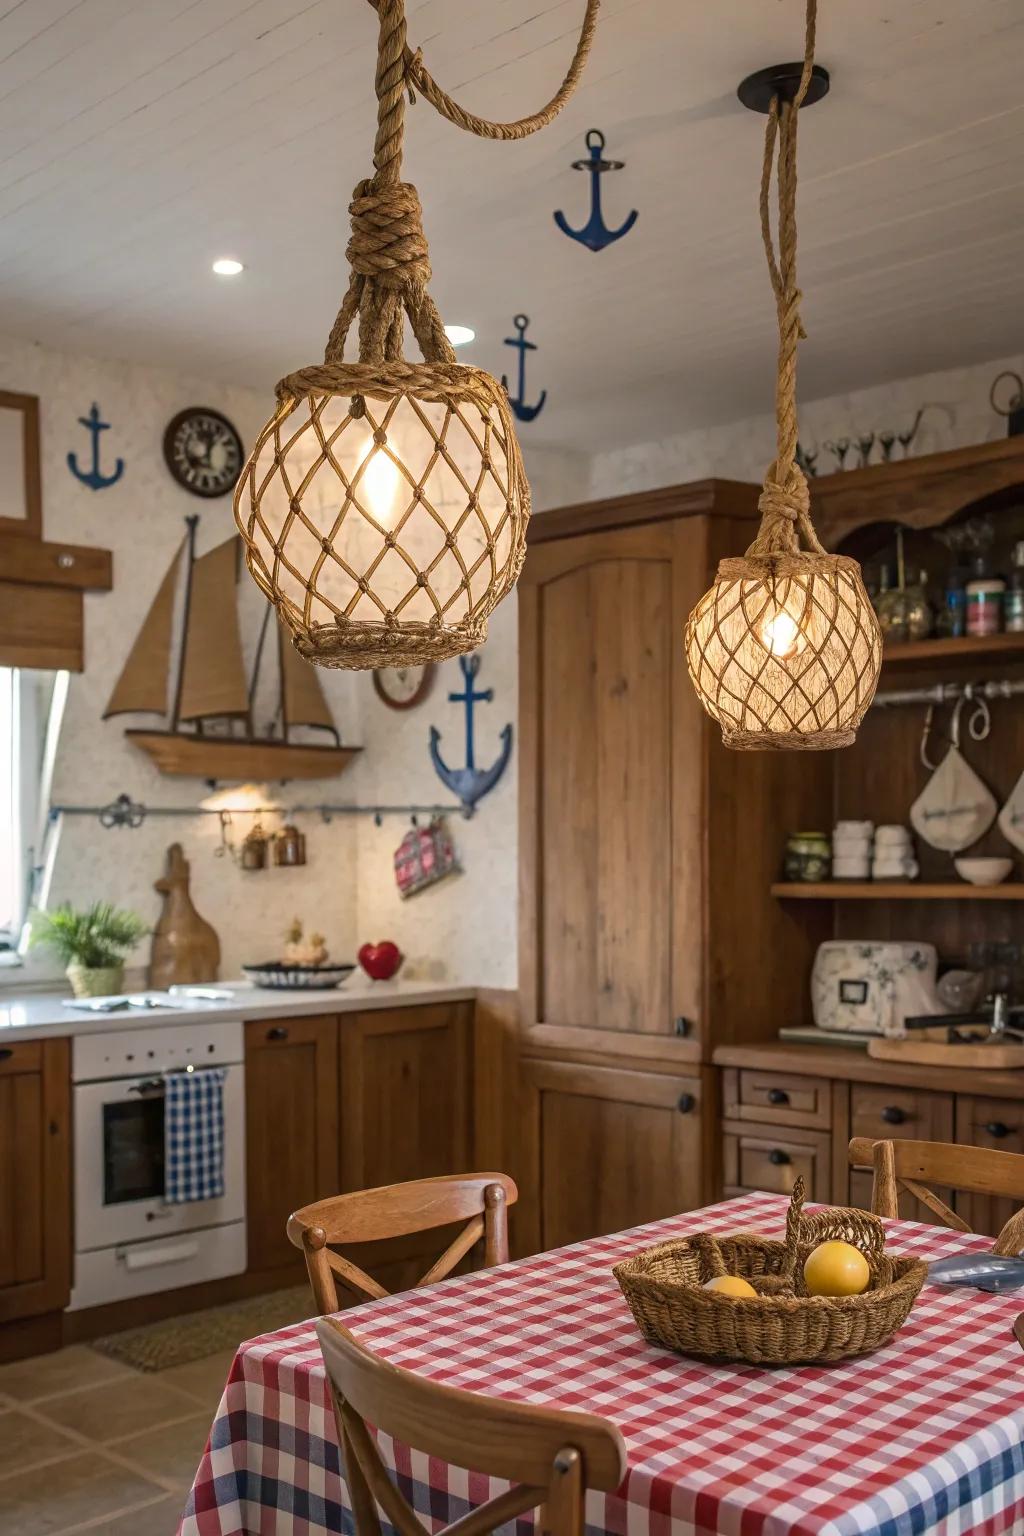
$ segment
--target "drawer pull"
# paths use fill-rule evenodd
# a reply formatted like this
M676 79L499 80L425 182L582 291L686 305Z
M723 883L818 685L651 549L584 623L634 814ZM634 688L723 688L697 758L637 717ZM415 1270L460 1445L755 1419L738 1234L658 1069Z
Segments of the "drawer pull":
M675 1036L682 1038L686 1037L690 1034L692 1026L690 1020L684 1016L679 1016L674 1019L673 1027Z
M14 1054L13 1048L8 1048L0 1048L0 1062L8 1060L12 1058Z
M1005 1123L997 1121L988 1121L983 1128L987 1135L995 1139L1002 1139L1011 1134L1012 1128L1007 1126Z
M268 1029L266 1037L268 1041L278 1041L287 1040L289 1036L289 1032L287 1028L283 1026L275 1026Z
M692 1093L684 1092L679 1097L677 1103L677 1110L682 1114L690 1114L696 1107L696 1098Z
M790 1155L784 1151L778 1148L774 1148L769 1152L768 1157L769 1162L775 1166L779 1166L788 1165L791 1161Z
M788 1092L782 1089L776 1087L769 1090L767 1094L767 1099L770 1104L780 1106L789 1104L790 1100Z
M886 1106L881 1111L881 1119L886 1123L892 1125L902 1125L908 1118L906 1112L898 1106Z

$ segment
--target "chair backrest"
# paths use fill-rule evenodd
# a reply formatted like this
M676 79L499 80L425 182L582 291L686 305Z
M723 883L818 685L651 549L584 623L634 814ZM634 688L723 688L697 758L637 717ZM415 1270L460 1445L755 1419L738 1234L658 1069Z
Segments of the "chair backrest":
M626 1447L617 1427L593 1415L531 1406L447 1387L387 1363L367 1349L338 1321L327 1317L316 1324L326 1366L358 1536L381 1536L377 1504L400 1536L425 1536L426 1529L390 1478L365 1423L424 1453L451 1464L513 1483L513 1487L455 1522L448 1530L461 1536L481 1536L514 1518L542 1505L541 1529L553 1536L582 1536L585 1488L613 1491L621 1484L626 1470Z
M851 1167L873 1171L872 1212L882 1217L897 1218L900 1189L905 1189L936 1215L947 1226L966 1232L973 1229L926 1185L934 1183L965 1192L1007 1197L1024 1203L1024 1155L973 1146L911 1140L879 1140L855 1137L849 1144L849 1160ZM1016 1252L1024 1246L1024 1212L1019 1211L1004 1225L993 1251Z
M322 1315L340 1310L336 1279L340 1281L360 1299L377 1299L389 1293L354 1262L331 1250L333 1245L356 1244L399 1237L462 1221L467 1224L416 1285L423 1286L444 1278L482 1237L484 1241L484 1260L487 1267L508 1261L507 1207L518 1200L517 1186L509 1176L499 1173L477 1173L438 1177L353 1192L318 1201L293 1213L287 1223L288 1238L304 1253L315 1302Z

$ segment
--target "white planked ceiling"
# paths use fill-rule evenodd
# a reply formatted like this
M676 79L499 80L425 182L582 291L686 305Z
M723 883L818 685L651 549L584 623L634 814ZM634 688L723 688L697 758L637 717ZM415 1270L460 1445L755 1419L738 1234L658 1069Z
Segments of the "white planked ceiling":
M317 360L345 284L346 205L352 184L370 171L375 16L364 0L0 0L0 331L52 345L175 367L270 390L280 372ZM446 319L474 325L479 339L460 355L500 373L515 360L501 344L517 310L531 315L528 394L548 388L549 406L523 437L589 450L737 418L770 405L774 320L755 216L763 121L737 106L734 87L746 72L800 53L803 0L604 0L597 43L578 95L555 125L525 143L495 146L456 131L421 101L409 112L406 171L421 191L435 274L432 288ZM1024 346L1024 0L821 0L819 58L833 73L833 93L801 121L800 270L808 332L800 385L807 397L1004 354ZM553 90L570 55L584 0L409 0L409 34L440 81L470 107L500 117L531 110ZM606 218L615 225L635 205L641 217L626 240L595 255L556 231L552 210L583 223L589 179L568 169L593 125L628 168L605 179ZM248 270L235 281L212 277L211 260L237 254Z

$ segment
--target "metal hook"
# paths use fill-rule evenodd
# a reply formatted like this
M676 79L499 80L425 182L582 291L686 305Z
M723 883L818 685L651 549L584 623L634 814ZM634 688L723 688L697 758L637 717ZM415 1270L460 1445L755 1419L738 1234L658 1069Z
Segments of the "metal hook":
M604 223L601 205L600 178L603 173L624 169L624 162L603 159L605 138L601 130L591 129L586 133L585 142L590 157L572 162L572 169L589 171L591 178L591 207L588 222L582 229L572 229L561 211L555 211L554 218L557 226L565 234L596 252L622 238L634 225L638 216L637 210L632 210L618 230L612 230Z
M927 708L922 736L919 749L920 760L925 768L933 773L939 765L930 760L927 749L930 734L934 719L935 705L930 703Z

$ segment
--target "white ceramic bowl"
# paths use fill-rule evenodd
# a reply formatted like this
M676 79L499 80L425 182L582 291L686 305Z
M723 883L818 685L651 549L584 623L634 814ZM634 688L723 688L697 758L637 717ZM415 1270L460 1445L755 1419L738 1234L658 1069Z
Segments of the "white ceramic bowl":
M978 886L988 886L1000 884L1008 877L1013 868L1013 859L1008 857L962 857L954 859L955 871L966 881Z

